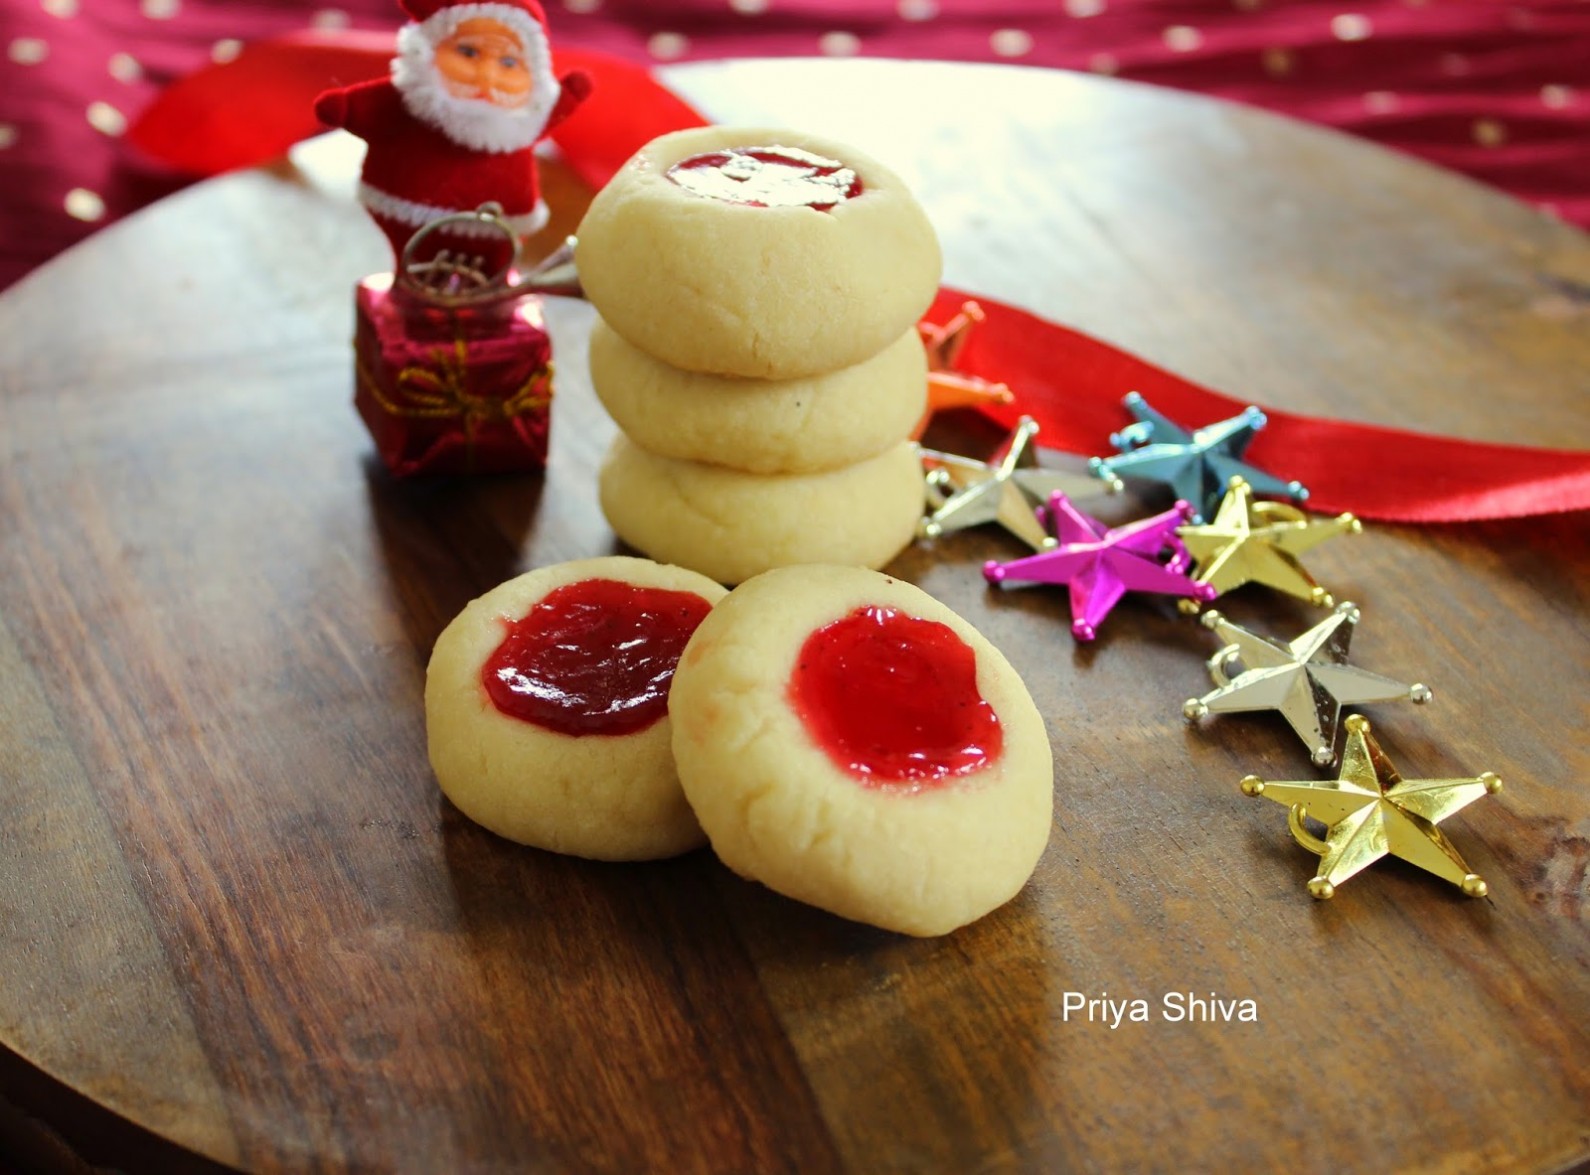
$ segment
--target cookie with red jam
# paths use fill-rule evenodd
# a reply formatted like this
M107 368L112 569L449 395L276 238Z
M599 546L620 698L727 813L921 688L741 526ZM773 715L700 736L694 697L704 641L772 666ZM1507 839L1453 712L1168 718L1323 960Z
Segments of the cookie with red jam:
M785 130L712 126L667 134L644 146L597 195L577 230L576 262L585 294L616 333L663 363L690 371L772 380L801 378L851 366L881 352L915 324L936 294L941 271L940 246L923 210L898 177L862 152L831 139Z
M851 919L920 937L944 934L977 919L1011 899L1029 879L1048 841L1052 817L1053 760L1043 721L1019 676L1000 652L959 615L910 584L860 568L807 566L773 570L738 587L697 629L680 660L669 701L675 758L682 786L718 856L734 871L783 894Z
M550 565L509 580L469 604L439 635L426 672L425 707L429 757L441 790L464 815L510 841L604 861L670 857L697 847L705 839L680 789L672 758L667 697L679 656L689 637L726 591L694 571L618 556Z

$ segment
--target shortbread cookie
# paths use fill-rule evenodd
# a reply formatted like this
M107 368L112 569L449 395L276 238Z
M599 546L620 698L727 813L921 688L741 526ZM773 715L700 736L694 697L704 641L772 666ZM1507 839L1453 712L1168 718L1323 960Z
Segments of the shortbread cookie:
M724 588L693 572L636 558L607 557L547 566L510 580L470 603L445 629L435 644L426 678L425 705L430 760L443 793L469 818L511 841L604 861L676 856L704 840L679 786L671 757L666 698L677 657L694 628L724 594Z
M916 445L903 441L877 456L841 469L809 474L762 475L653 455L618 433L598 476L601 506L610 526L623 541L652 558L690 568L723 584L736 584L773 567L818 562L883 567L912 541L922 513L923 485Z
M955 613L910 584L862 569L812 566L773 570L740 586L698 627L679 663L669 702L675 756L682 785L717 854L734 871L789 896L852 919L919 936L944 934L993 910L1019 892L1045 849L1051 826L1053 763L1043 721L1018 675L997 649Z
M907 437L926 409L927 357L914 327L875 357L828 374L775 382L689 372L664 364L630 344L598 318L590 337L590 376L597 395L621 429L639 445L655 454L763 473L806 473L842 467L878 454Z
M915 324L935 296L941 270L940 248L928 218L897 176L858 150L825 138L784 130L713 126L668 134L644 146L596 196L577 231L576 262L585 294L614 330L635 346L672 366L694 371L768 379L791 379L845 368L877 354Z

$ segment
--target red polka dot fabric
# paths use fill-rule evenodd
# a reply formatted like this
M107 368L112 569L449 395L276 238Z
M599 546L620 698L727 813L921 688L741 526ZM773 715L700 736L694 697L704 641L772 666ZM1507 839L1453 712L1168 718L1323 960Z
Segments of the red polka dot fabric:
M1470 175L1579 225L1590 228L1590 0L825 0L546 0L554 40L650 63L751 56L861 55L1011 63L1097 72L1241 101L1352 133ZM219 0L7 0L0 8L0 130L0 288L89 233L186 182L135 157L120 136L160 86L207 63L235 55L243 42L310 27L392 29L401 19L394 0L342 0L341 7L317 7L290 0L254 0L246 6Z

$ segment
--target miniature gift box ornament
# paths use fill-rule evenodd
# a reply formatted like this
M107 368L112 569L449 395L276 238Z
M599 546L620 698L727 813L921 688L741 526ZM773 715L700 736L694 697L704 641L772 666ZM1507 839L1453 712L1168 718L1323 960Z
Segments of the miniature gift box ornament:
M514 237L512 226L490 205L474 213L442 218L410 239L397 273L370 275L356 286L356 406L385 465L393 475L483 473L536 470L545 468L553 391L552 347L542 313L541 291L569 290L572 282L571 248L567 244L522 278L509 269L487 272L480 257L427 249L430 233L496 242Z
M314 108L324 125L346 129L367 144L357 196L394 249L394 273L368 277L357 288L358 407L388 468L397 475L538 469L544 466L551 390L551 350L537 298L510 274L522 239L546 226L550 212L541 197L535 147L587 99L593 84L583 71L555 74L544 11L538 0L398 0L409 21L399 30L388 76L323 92Z

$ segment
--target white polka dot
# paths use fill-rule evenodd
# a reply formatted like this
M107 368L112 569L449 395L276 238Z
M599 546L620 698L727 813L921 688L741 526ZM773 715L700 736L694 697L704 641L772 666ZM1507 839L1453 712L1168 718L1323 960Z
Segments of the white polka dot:
M1072 17L1085 18L1096 16L1103 12L1106 6L1105 0L1065 0L1064 5L1065 12Z
M588 14L597 11L601 6L601 0L564 0L564 9L577 14Z
M1467 76L1471 71L1471 63L1467 57L1458 53L1449 53L1442 56L1440 65L1442 72L1449 76L1458 77Z
M729 7L734 11L742 15L758 15L767 11L769 4L769 0L729 0Z
M1332 17L1330 24L1332 35L1343 42L1354 42L1368 39L1373 31L1371 22L1365 15L1353 13L1345 13Z
M1283 76L1292 72L1294 61L1292 53L1287 49L1279 47L1272 47L1264 50L1261 56L1262 65L1266 72L1273 76Z
M1088 68L1091 72L1103 75L1113 75L1119 72L1120 64L1115 55L1105 52L1092 54L1088 62Z
M1364 94L1363 101L1365 109L1371 113L1378 114L1390 113L1398 109L1400 105L1400 100L1396 94L1389 91L1372 91Z
M1473 138L1478 145L1489 148L1499 146L1507 140L1507 131L1505 125L1497 119L1485 118L1475 121L1472 130Z
M239 40L232 37L216 41L211 47L210 54L212 61L222 64L235 60L240 54L243 48L243 43Z
M11 61L24 65L32 65L42 63L49 55L49 48L46 42L39 38L31 37L20 37L12 40L8 47L8 55Z
M140 9L145 17L156 20L168 20L173 18L177 15L180 8L180 0L141 0Z
M1198 49L1203 43L1203 36L1197 29L1190 26L1180 25L1167 27L1162 34L1164 42L1174 52L1189 52Z
M127 53L117 53L109 59L107 66L108 73L118 81L130 84L139 81L143 75L142 67L138 61Z
M859 38L854 34L844 31L832 31L824 34L819 40L819 51L826 56L852 56L859 52L861 45Z
M79 221L93 222L102 219L106 211L103 199L95 192L82 188L74 188L66 194L63 203L66 213Z
M990 49L998 56L1011 58L1024 56L1030 52L1033 46L1033 37L1022 29L998 29L990 37Z
M897 7L897 12L902 19L909 21L926 21L934 19L938 15L939 6L936 0L899 0Z
M1572 104L1574 99L1574 92L1569 86L1554 84L1549 84L1541 88L1540 99L1543 104L1549 108L1558 109L1566 108Z
M40 0L40 6L46 13L61 19L69 19L77 15L79 8L78 0Z
M348 13L340 9L331 8L317 10L311 17L311 26L316 29L325 30L334 30L347 28L350 23L350 18Z
M86 108L86 118L90 125L100 132L109 136L119 136L126 130L127 122L126 117L115 107L103 101L95 101Z
M0 150L6 149L14 145L18 138L18 131L14 125L7 123L0 123Z
M648 50L653 57L662 60L676 59L684 55L690 48L688 38L676 32L662 31L650 37L647 44Z

